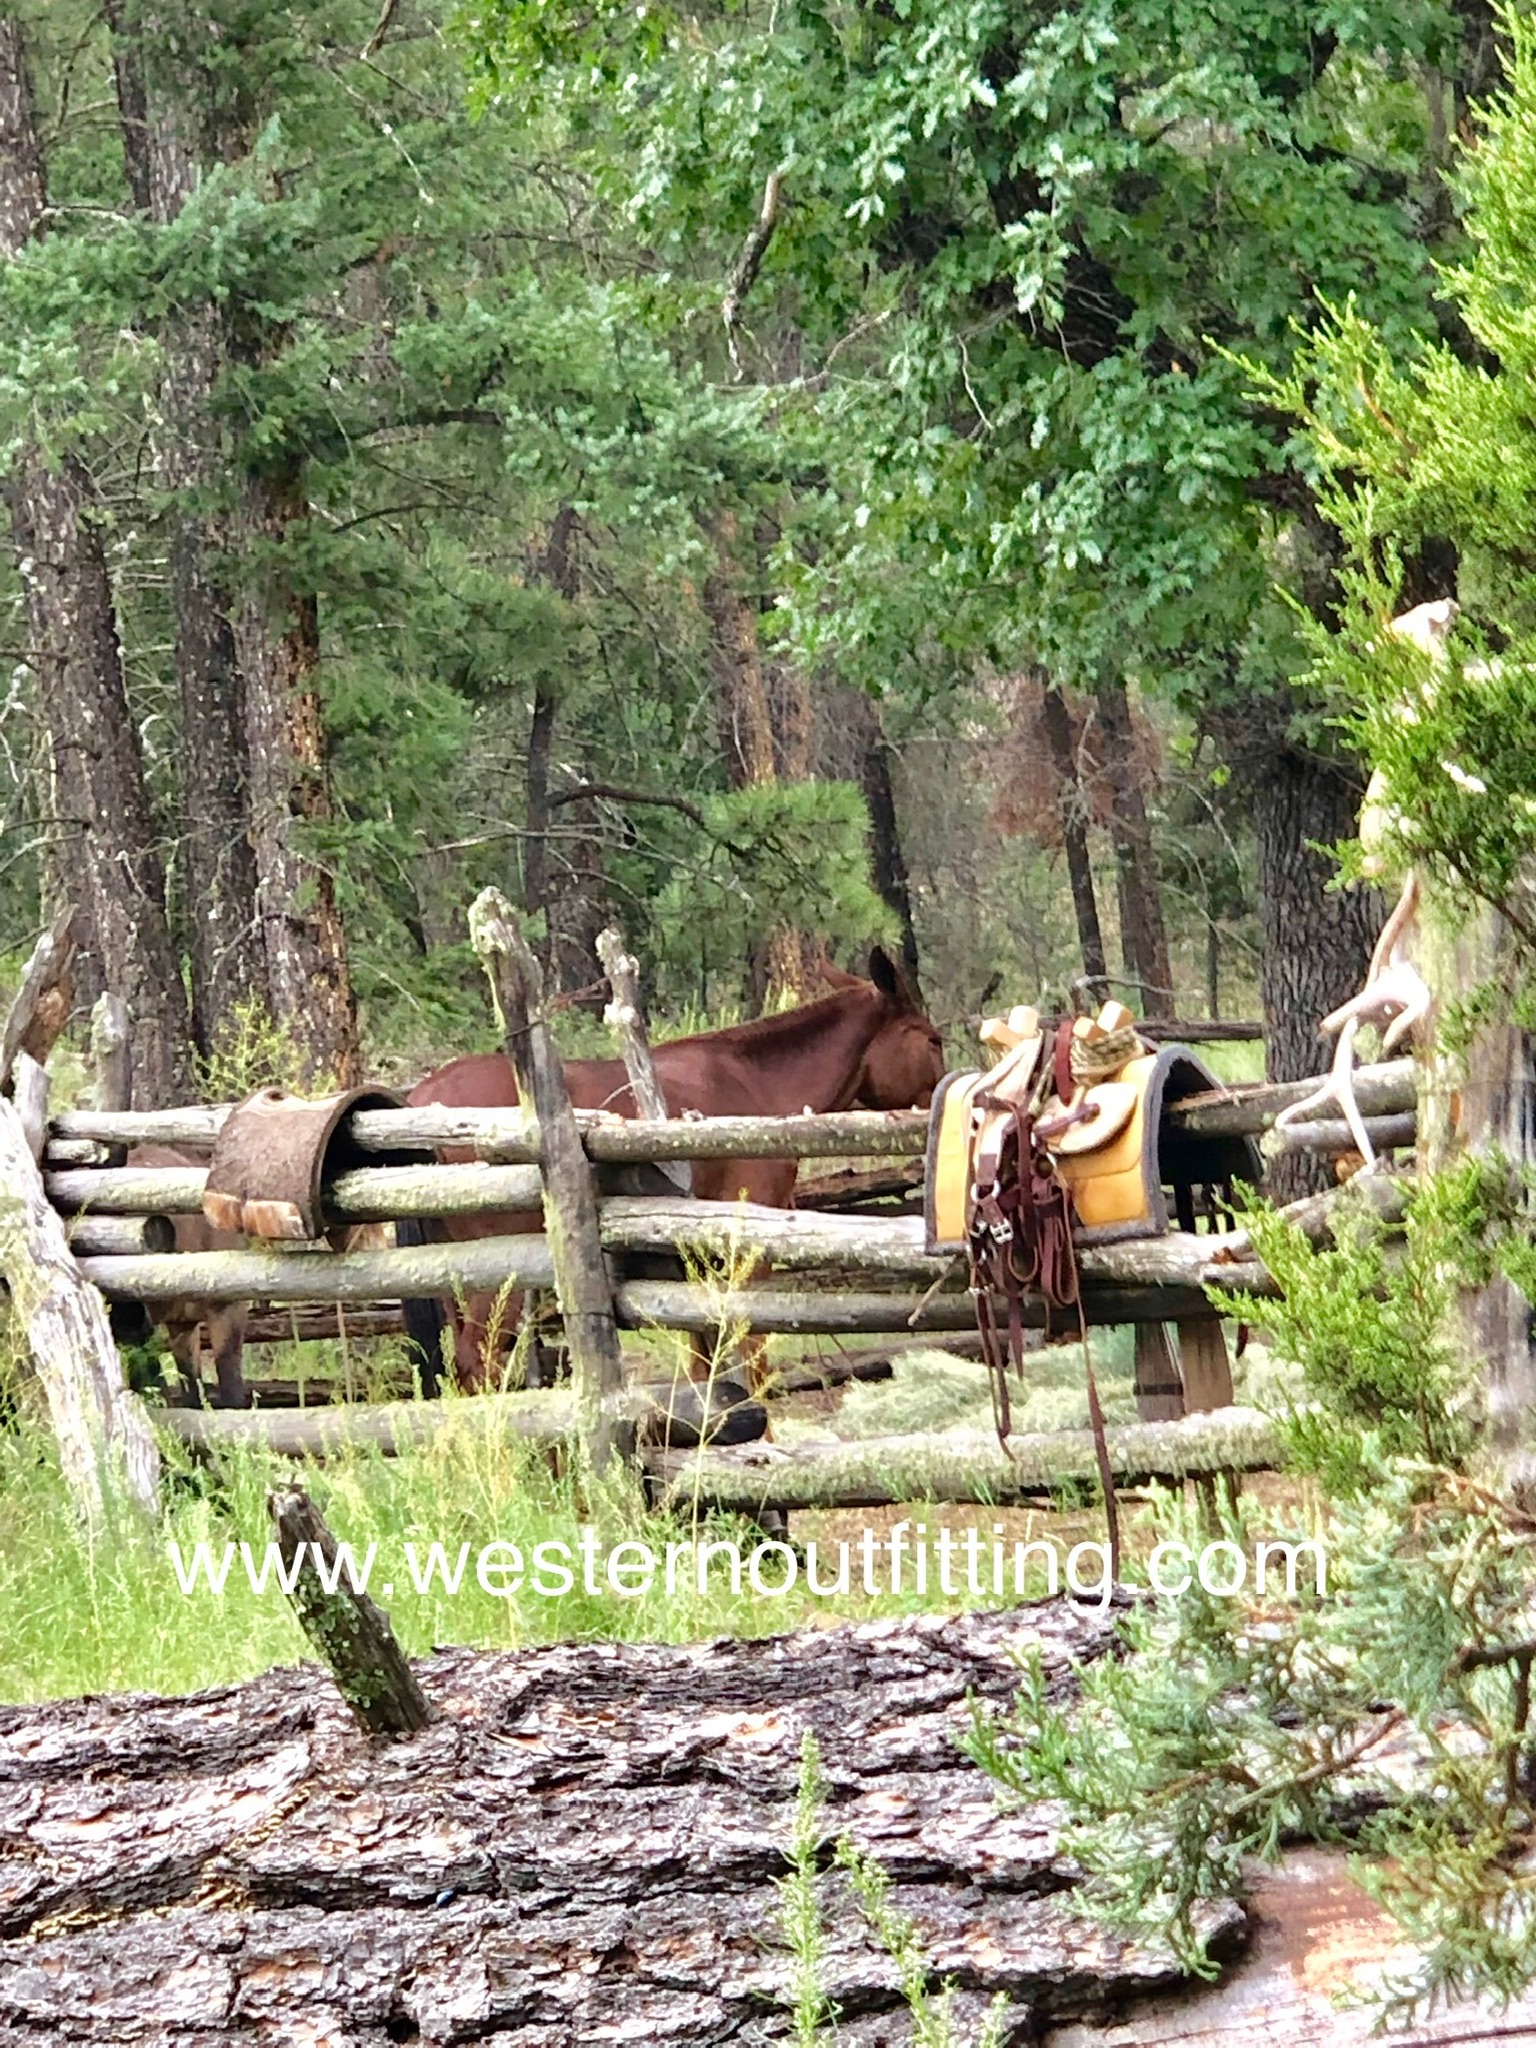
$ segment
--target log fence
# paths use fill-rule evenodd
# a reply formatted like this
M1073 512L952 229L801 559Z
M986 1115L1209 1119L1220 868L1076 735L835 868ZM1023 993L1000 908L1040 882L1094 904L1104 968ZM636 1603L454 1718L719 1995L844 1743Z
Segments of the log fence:
M258 1302L261 1328L325 1327L354 1306L386 1327L397 1323L400 1301L517 1289L556 1297L573 1369L570 1388L507 1396L477 1412L532 1442L580 1441L596 1466L639 1458L656 1490L681 1488L726 1506L864 1504L914 1484L954 1500L1019 1498L1071 1472L1066 1439L1053 1469L1047 1450L911 1442L807 1451L635 1448L636 1401L625 1385L619 1331L937 1337L975 1329L963 1261L926 1252L921 1218L892 1211L776 1210L696 1201L686 1190L692 1160L785 1158L841 1165L818 1186L916 1186L927 1133L926 1112L851 1112L783 1117L670 1117L656 1081L636 992L636 969L615 933L603 941L615 992L610 1011L643 1116L573 1111L543 1018L539 973L507 904L490 891L473 908L471 931L490 980L527 1111L421 1107L354 1111L347 1132L350 1155L371 1161L334 1176L323 1192L327 1225L518 1214L544 1227L462 1241L337 1250L316 1246L175 1252L173 1218L201 1213L206 1167L132 1168L122 1163L130 1147L154 1142L207 1153L230 1105L128 1110L121 1008L97 1013L98 1103L50 1119L39 1184L72 1272L110 1302ZM1141 1325L1151 1353L1161 1325L1180 1327L1184 1375L1143 1404L1143 1435L1116 1460L1123 1477L1231 1470L1273 1456L1264 1428L1235 1410L1225 1434L1206 1416L1178 1414L1231 1399L1219 1324L1205 1290L1211 1284L1263 1292L1271 1285L1245 1233L1212 1229L1079 1250L1086 1322ZM311 1455L352 1440L398 1447L443 1426L438 1404L420 1401L390 1408L177 1415L168 1426L205 1448L236 1436ZM1263 1135L1315 1082L1216 1090L1169 1107L1168 1128L1192 1136ZM1416 1069L1410 1060L1359 1069L1355 1093L1373 1140L1383 1151L1415 1142ZM1342 1154L1354 1141L1336 1114L1309 1113L1266 1145ZM605 1193L615 1166L663 1168L671 1191L652 1195ZM1314 1238L1327 1234L1332 1197L1295 1205L1295 1218ZM459 1164L391 1164L391 1156L449 1147L474 1155ZM1390 1178L1375 1180L1370 1198L1387 1214L1396 1199ZM762 1261L770 1271L749 1285L729 1278ZM717 1263L719 1283L697 1276L700 1259ZM1024 1318L1036 1329L1047 1320L1039 1303Z

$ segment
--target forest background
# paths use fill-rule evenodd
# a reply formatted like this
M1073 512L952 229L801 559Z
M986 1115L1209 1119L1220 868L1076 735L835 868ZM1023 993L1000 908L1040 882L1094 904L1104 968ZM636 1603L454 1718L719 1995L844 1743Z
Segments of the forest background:
M531 913L572 1016L601 1001L592 938L615 915L644 961L664 1028L814 992L821 948L850 963L875 936L899 945L956 1038L984 1003L1114 990L1151 1014L1263 1014L1272 1075L1317 1069L1316 1019L1359 985L1380 902L1330 883L1365 783L1315 638L1343 604L1344 541L1318 505L1324 480L1284 389L1331 310L1349 307L1403 360L1434 344L1476 371L1488 358L1438 278L1464 251L1454 160L1501 78L1500 35L1485 5L1114 0L1023 7L998 0L749 0L688 13L657 0L106 0L7 0L0 12L0 422L8 542L0 569L6 683L0 739L0 951L16 956L65 901L82 914L85 1000L107 985L129 1000L142 1103L228 1091L276 1021L296 1078L414 1071L487 1038L490 1023L463 931L468 899L495 881ZM1393 559L1394 604L1448 594L1455 550L1409 535Z

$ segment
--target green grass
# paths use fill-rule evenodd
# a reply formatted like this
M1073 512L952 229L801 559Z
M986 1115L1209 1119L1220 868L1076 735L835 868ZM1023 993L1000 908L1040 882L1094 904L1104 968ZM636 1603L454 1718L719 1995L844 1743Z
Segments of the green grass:
M237 1560L222 1593L182 1591L167 1546L174 1540L189 1560L195 1544L245 1540L259 1560L270 1537L265 1489L292 1480L293 1462L243 1450L202 1469L168 1449L163 1525L146 1533L124 1515L91 1536L78 1523L44 1431L0 1430L0 1700L19 1701L103 1691L184 1692L244 1678L310 1654L280 1590L254 1592ZM526 1589L506 1598L477 1584L472 1561L458 1593L417 1594L404 1567L404 1544L442 1543L448 1555L498 1539L516 1545L526 1566L537 1543L575 1541L579 1524L594 1526L604 1546L641 1539L663 1556L666 1544L706 1536L738 1536L745 1553L762 1537L751 1524L660 1517L618 1490L589 1496L584 1514L570 1482L552 1476L546 1457L487 1428L474 1403L427 1447L395 1459L359 1451L302 1472L332 1529L360 1555L371 1541L379 1546L373 1586L409 1654L443 1643L508 1649L567 1639L688 1641L716 1635L760 1636L816 1620L905 1612L936 1603L912 1595L866 1597L855 1589L847 1597L820 1600L799 1586L783 1599L732 1588L719 1561L701 1593L686 1573L672 1597L660 1583L636 1597L576 1586L554 1598ZM776 1584L782 1567L768 1560L764 1575Z

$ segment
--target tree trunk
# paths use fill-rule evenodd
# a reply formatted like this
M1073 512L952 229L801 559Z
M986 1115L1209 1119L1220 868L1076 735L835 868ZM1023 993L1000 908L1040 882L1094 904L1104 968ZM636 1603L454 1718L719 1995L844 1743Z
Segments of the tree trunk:
M245 706L232 625L235 608L221 562L231 551L227 497L227 456L213 404L227 352L220 309L210 303L173 306L163 325L156 464L170 497L170 590L180 722L180 868L194 1038L205 1054L234 1026L241 1006L267 999L245 769ZM187 129L203 97L198 71L183 55L165 77L146 71L143 47L127 24L122 0L112 0L106 15L114 37L114 67L126 173L136 207L162 228L175 220L199 184L198 159Z
M1042 721L1056 783L1062 835L1087 990L1091 999L1100 1004L1108 999L1107 963L1097 905L1088 834L1088 817L1074 745L1070 715L1062 692L1042 676Z
M1252 779L1252 800L1258 847L1261 1000L1267 1029L1266 1073L1272 1081L1291 1081L1319 1071L1328 1052L1318 1028L1321 1018L1360 989L1381 918L1379 898L1371 890L1330 888L1336 867L1324 848L1353 835L1362 790L1352 765L1293 748L1268 755ZM1267 1178L1268 1189L1282 1202L1324 1188L1333 1180L1329 1161L1294 1155L1274 1161Z
M909 876L901 840L892 773L892 755L877 702L866 692L855 688L839 692L839 702L856 754L856 775L869 811L871 871L877 892L899 920L901 935L901 958L915 986L919 985L919 953L913 914Z
M772 706L755 611L741 590L739 569L735 557L739 528L734 513L722 513L714 523L715 560L704 585L704 601L713 629L712 663L716 689L720 742L731 788L736 789L774 784L779 779ZM755 1006L763 1008L779 993L801 994L807 979L802 935L782 927L755 951L748 975Z
M141 1102L184 1099L190 1091L185 1000L167 920L164 873L145 781L139 740L126 695L112 588L99 535L89 520L90 481L78 458L67 456L54 468L36 447L22 449L8 484L13 527L20 552L40 698L54 762L56 792L75 888L83 893L102 978L128 1005L134 1032L133 1065ZM13 257L44 227L46 188L20 26L0 16L0 253Z
M298 1034L311 1078L346 1087L358 1079L360 1060L345 941L332 875L305 839L331 825L334 817L322 706L316 681L320 655L318 599L300 586L286 552L310 517L297 473L278 479L252 479L246 489L244 532L250 578L235 637L246 691L246 728L253 845L269 995L274 1016Z
M194 1031L205 1053L236 1026L239 1008L267 997L247 780L246 702L232 622L234 604L218 560L230 547L226 517L216 507L223 458L212 408L224 353L220 318L211 304L180 314L165 338L165 370L159 394L163 423L159 454L164 479L173 495L170 566L182 751L180 821L187 944L190 963Z
M1512 1175L1529 1174L1536 1163L1536 1038L1501 1003L1479 1022L1472 1044L1452 1054L1431 1042L1420 1103L1421 1163L1427 1172L1447 1170L1468 1156L1496 1163ZM1525 1504L1536 1498L1536 1348L1532 1303L1511 1279L1495 1269L1484 1285L1464 1292L1456 1304L1453 1338L1482 1365L1489 1432L1496 1449L1510 1460ZM1477 988L1508 989L1519 982L1518 947L1505 919L1489 908L1467 916L1448 916L1432 899L1421 913L1415 949L1435 998L1437 1019L1455 1002Z
M523 860L523 905L526 912L543 914L544 930L534 948L553 990L578 997L578 1006L596 1014L602 1006L595 956L596 938L612 915L611 891L604 867L595 805L579 800L561 806L565 844L576 848L586 865L581 868L561 852L551 833L555 805L551 784L551 764L559 701L547 675L537 680L531 714L526 767L525 826L528 833ZM562 505L553 520L536 572L566 604L574 604L581 589L573 543L579 530L578 516L570 505Z
M1174 1009L1171 967L1155 857L1124 680L1117 677L1100 685L1097 695L1111 795L1111 832L1121 885L1122 941L1129 970L1140 984L1143 1014L1149 1017L1172 1016Z

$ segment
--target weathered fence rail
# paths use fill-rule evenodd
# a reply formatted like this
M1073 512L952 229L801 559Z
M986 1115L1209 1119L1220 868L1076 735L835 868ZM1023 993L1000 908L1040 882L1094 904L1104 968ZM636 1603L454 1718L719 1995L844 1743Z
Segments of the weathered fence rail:
M596 1162L634 1163L733 1158L794 1158L915 1157L925 1148L928 1118L924 1111L855 1111L810 1116L624 1120L601 1112L575 1112L586 1155ZM474 1151L480 1161L505 1166L536 1165L539 1151L538 1127L516 1111L422 1108L358 1111L350 1121L350 1137L360 1149L375 1153L457 1146ZM210 1148L230 1105L131 1113L74 1110L51 1119L50 1136L64 1143L158 1144ZM1261 1084L1190 1097L1165 1111L1169 1130L1194 1136L1257 1135L1270 1130L1277 1115L1315 1091L1317 1080ZM1360 1067L1355 1076L1356 1101L1366 1117L1407 1115L1415 1106L1415 1064L1404 1059ZM1316 1112L1308 1122L1333 1121Z

